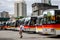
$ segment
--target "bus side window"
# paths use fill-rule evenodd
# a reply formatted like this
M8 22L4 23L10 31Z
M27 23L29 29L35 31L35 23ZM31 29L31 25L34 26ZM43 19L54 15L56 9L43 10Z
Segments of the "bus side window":
M30 25L35 25L36 23L37 18L36 17L34 18L35 17L31 18L30 23Z
M47 22L46 18L43 18L42 21L43 24L47 24Z
M47 18L47 24L54 24L55 22L55 17L53 16L51 16Z
M40 20L40 25L44 24L43 23L43 19Z

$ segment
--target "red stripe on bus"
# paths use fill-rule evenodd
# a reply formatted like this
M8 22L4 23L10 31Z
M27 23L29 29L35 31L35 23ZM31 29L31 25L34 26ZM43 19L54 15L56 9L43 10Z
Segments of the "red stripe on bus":
M44 28L60 28L60 24L46 24L48 25L43 25Z
M53 28L57 29L60 28L60 24L47 24L45 25L34 26L24 26L24 28L37 28L35 27L40 28Z
M29 28L29 26L25 25L24 24L24 28Z

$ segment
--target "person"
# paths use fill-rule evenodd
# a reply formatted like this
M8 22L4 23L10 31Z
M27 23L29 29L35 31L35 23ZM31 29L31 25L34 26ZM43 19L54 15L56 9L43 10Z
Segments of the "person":
M20 34L20 38L22 38L23 37L23 33L22 35L24 28L24 27L21 23L19 33Z

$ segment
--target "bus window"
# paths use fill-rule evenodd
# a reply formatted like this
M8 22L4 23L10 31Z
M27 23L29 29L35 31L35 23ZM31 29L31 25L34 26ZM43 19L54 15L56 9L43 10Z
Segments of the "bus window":
M51 16L51 22L52 24L56 23L55 21L55 19L56 21L55 16Z
M56 22L56 23L60 23L60 10L55 10Z
M60 23L60 16L57 15L56 18L56 23Z
M41 25L42 25L43 21L43 19L41 18L38 19L38 24Z
M30 24L31 25L35 25L37 20L37 17L31 17Z
M29 20L25 22L24 25L29 25L29 21L31 20Z
M51 15L52 16L47 17L47 18L46 21L47 19L47 24L54 24L55 22L55 17Z
M45 17L43 19L43 24L54 24L55 22L55 16L51 16L53 15Z
M26 20L20 20L20 24L24 24L24 21Z
M43 18L43 24L47 24L47 19L45 18Z

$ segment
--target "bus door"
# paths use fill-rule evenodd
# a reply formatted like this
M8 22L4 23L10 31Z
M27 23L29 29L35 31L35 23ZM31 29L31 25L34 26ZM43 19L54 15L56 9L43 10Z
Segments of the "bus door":
M37 20L36 27L36 32L42 32L42 28L43 30L42 26L42 22L43 22L42 18L38 18Z
M36 24L37 17L31 17L30 24L29 25L30 31L35 31L36 33L36 28L35 24Z

